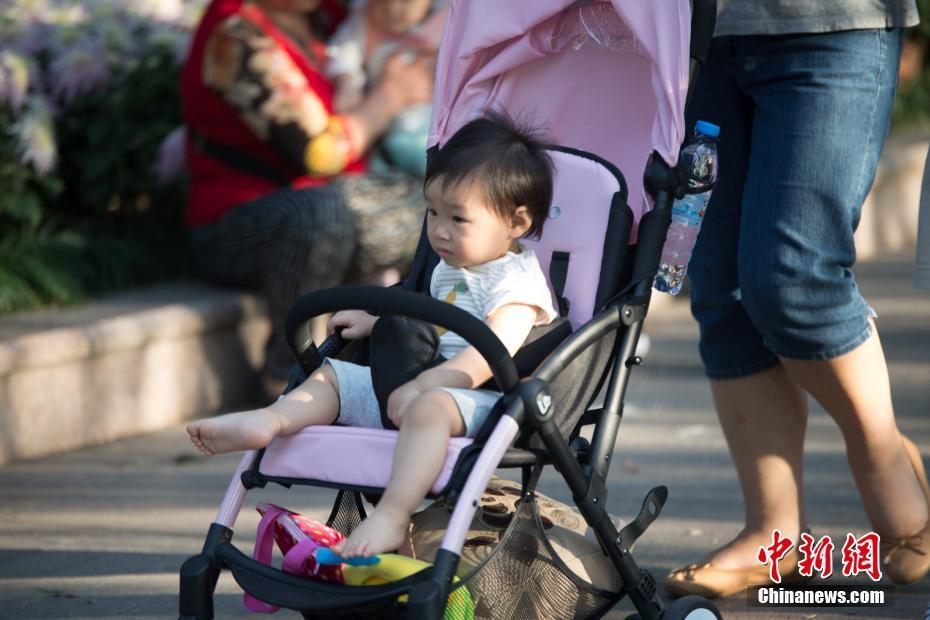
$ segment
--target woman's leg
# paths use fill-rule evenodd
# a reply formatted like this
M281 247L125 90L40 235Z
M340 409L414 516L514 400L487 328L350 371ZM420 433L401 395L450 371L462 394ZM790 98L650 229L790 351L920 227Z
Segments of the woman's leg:
M747 527L736 540L709 557L715 565L749 566L756 561L747 556L753 536L771 536L771 527L794 533L804 518L801 502L800 449L803 436L803 411L802 387L817 397L860 444L850 451L877 450L866 462L883 462L886 469L876 478L873 465L863 465L861 479L876 494L878 478L893 479L919 520L921 497L912 472L903 467L899 441L887 395L887 372L879 350L868 344L867 306L858 294L850 268L855 259L853 234L887 128L901 33L890 31L862 31L790 37L743 37L730 47L730 70L753 101L751 150L738 216L729 218L731 228L737 221L739 284L727 294L727 281L713 263L731 248L720 231L717 187L695 254L693 310L702 327L701 349L721 418L747 502ZM861 381L868 385L875 371L886 377L863 393L835 376L846 355L861 345L867 348L852 356L870 368ZM763 337L765 346L781 356L779 371L760 371L761 356L751 351ZM865 423L853 413L863 406L880 406L879 420ZM728 208L733 209L732 176L722 169L720 179ZM748 317L757 338L727 338ZM895 533L910 526L888 509L884 511L885 524L895 521ZM793 361L797 358L813 359L805 367ZM866 505L884 501L876 495Z
M395 448L390 478L384 494L371 515L356 528L348 539L335 549L345 557L374 555L398 549L405 541L410 520L413 513L426 496L439 474L445 458L449 437L465 435L465 425L452 396L445 391L433 390L418 397L404 415L400 427L398 442Z
M192 231L192 247L198 267L210 278L224 285L257 287L262 290L267 301L272 322L272 332L266 349L265 374L281 383L285 381L294 362L285 341L284 324L288 310L300 295L339 284L344 280L356 248L355 216L348 210L340 193L328 187L300 190L285 190L233 208L215 223Z
M403 173L371 173L363 175L347 175L334 181L333 188L345 197L347 208L355 218L357 230L357 248L352 260L350 275L353 280L371 282L375 279L382 280L378 284L407 273L423 226L426 205L422 190L422 183ZM379 276L386 273L387 277Z
M710 381L718 416L739 478L745 506L745 526L735 539L707 556L704 560L721 569L757 567L756 555L760 546L771 544L772 530L779 529L786 536L796 541L804 523L802 488L802 461L807 412L806 395L790 380L782 365L742 378Z
M877 331L873 330L872 334L863 344L846 354L828 360L782 360L792 381L812 394L837 423L845 439L848 461L864 504L865 511L873 527L880 535L898 538L910 536L921 530L928 522L928 506L896 425L886 364Z
M740 288L745 308L770 349L778 355L791 381L815 397L840 426L846 441L848 458L872 526L882 535L898 537L916 533L927 523L927 506L895 424L887 368L869 308L858 292L851 268L855 260L854 233L865 196L871 184L889 121L902 34L898 31L868 30L749 42L745 47L744 63L766 51L770 61L744 78L744 86L755 100L752 161L747 176L740 233ZM826 79L831 88L812 88Z
M700 351L710 383L717 413L735 465L744 499L746 525L733 540L708 554L704 561L722 569L740 569L757 566L756 555L759 545L770 543L773 528L795 539L804 521L801 465L807 414L806 396L791 382L776 356L770 352L743 305L738 267L745 184L749 164L754 107L734 77L740 65L737 42L730 38L715 39L710 56L697 84L689 114L689 125L702 118L721 125L719 176L689 268L692 285L692 311L701 328Z
M905 451L895 422L885 361L869 308L858 291L851 268L856 258L854 235L862 204L873 178L890 119L901 38L898 30L866 30L797 37L779 37L768 42L750 41L745 47L744 64L766 52L768 63L745 75L744 86L754 99L753 151L747 177L740 234L739 272L742 303L770 349L778 355L791 381L813 395L837 422L845 438L850 464L872 526L882 536L899 538L919 533L927 524L927 500L915 474L923 469ZM914 568L897 574L926 572L930 561L913 563L908 552L896 557Z
M304 383L268 407L225 415L194 422L186 426L192 442L204 453L210 455L240 450L259 449L267 446L276 436L293 434L310 425L328 425L335 421L339 412L339 396L338 383L332 368L327 365L311 375Z

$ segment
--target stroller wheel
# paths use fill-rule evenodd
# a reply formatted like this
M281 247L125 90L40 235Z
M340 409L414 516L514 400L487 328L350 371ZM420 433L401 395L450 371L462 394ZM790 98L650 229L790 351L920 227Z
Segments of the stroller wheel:
M705 598L697 596L686 596L673 601L668 604L662 616L663 620L721 620L722 617L714 604ZM642 620L639 613L628 615L625 620Z
M666 620L720 620L721 616L715 605L707 599L697 596L685 596L669 603L662 617Z

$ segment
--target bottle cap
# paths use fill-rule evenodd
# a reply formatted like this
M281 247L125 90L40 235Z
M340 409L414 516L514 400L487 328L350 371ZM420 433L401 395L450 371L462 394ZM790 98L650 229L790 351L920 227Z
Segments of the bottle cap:
M713 138L717 138L720 133L720 127L712 123L705 121L697 121L695 127L695 131L700 134Z

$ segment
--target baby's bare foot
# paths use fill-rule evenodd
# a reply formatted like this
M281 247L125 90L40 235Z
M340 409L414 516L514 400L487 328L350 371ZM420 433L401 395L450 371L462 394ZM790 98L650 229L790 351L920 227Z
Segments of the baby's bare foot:
M221 453L262 448L267 446L281 431L281 424L276 415L266 410L258 410L231 414L214 418L196 421L186 427L191 440L200 451L210 456Z
M347 539L332 548L339 555L347 558L356 557L366 557L397 550L405 543L410 517L400 512L394 512L384 509L375 509L373 513L358 526Z
M211 457L213 454L206 446L203 442L200 436L200 422L190 423L186 428L191 442L203 453Z

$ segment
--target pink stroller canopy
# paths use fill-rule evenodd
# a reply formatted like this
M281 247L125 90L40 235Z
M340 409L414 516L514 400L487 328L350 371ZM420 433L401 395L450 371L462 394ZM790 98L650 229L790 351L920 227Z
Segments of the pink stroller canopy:
M684 134L683 108L687 90L690 11L688 0L535 0L513 1L489 0L452 0L439 53L429 145L440 145L459 128L489 108L504 109L516 116L526 114L557 143L591 152L619 166L630 185L630 204L637 222L648 206L641 179L650 153L655 150L668 164L675 165Z

